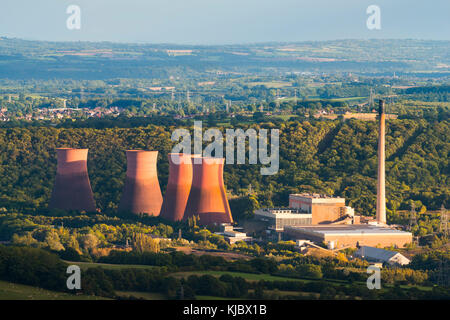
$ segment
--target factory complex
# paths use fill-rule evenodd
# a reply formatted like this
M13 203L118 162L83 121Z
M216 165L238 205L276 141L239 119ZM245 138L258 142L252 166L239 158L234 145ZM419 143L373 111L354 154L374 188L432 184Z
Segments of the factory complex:
M319 244L325 244L331 249L348 247L371 246L378 246L385 247L389 246L402 247L412 242L412 234L389 227L386 223L385 192L385 114L384 101L380 100L379 107L378 169L377 196L377 208L375 220L365 216L356 215L354 209L345 205L345 198L316 194L289 194L289 207L283 208L263 208L255 211L255 218L266 223L267 233L276 235L279 241L283 238L300 241L312 241Z
M226 194L223 176L224 158L202 157L198 155L172 153L168 154L169 168L169 178L164 198L161 192L157 171L157 159L158 151L127 150L127 167L125 183L118 210L160 217L172 221L179 221L196 218L199 225L222 225L222 233L230 243L252 240L244 233L233 229L233 220ZM262 222L266 229L266 234L272 234L285 239L312 241L318 244L326 244L330 248L337 248L367 246L393 246L402 247L412 241L412 234L391 228L386 223L385 198L384 140L385 124L384 103L380 100L379 112L380 118L378 157L377 211L376 220L355 214L354 209L345 205L345 198L305 193L289 195L289 206L285 208L261 208L254 212L255 221ZM57 169L54 187L48 208L91 212L96 210L95 203L87 171L87 159L88 149L57 148Z

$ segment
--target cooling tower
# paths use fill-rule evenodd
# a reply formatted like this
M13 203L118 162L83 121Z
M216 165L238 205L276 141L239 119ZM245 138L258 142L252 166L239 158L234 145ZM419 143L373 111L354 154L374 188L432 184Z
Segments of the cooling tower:
M126 150L127 160L127 168L125 185L119 206L119 211L126 211L138 214L143 213L154 216L158 216L160 212L161 206L163 201L157 174L157 159L158 151Z
M68 210L75 210L91 212L95 211L96 207L87 171L87 161L88 149L57 148L57 171L54 186L49 204L49 208Z
M179 221L183 218L192 184L193 175L192 158L195 157L200 157L200 155L195 155L176 153L171 153L168 155L169 163L169 177L160 216L171 221Z
M223 174L224 158L208 158L204 157L197 159L193 158L193 181L186 208L185 214L183 219L185 220L193 216L200 216L199 224L203 225L207 225L233 222L225 190L223 179Z
M378 151L378 171L377 194L376 221L380 224L386 224L386 219L385 196L385 109L383 100L379 100L379 128Z

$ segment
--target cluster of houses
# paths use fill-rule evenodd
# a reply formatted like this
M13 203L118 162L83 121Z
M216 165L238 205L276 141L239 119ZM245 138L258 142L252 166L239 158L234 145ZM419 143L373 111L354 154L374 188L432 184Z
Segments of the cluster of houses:
M33 113L29 113L21 116L11 115L6 107L0 108L0 121L10 121L12 118L17 119L30 120L45 120L60 119L64 119L83 116L90 117L95 117L100 118L105 116L110 115L116 116L120 114L122 110L117 107L106 108L102 107L97 107L92 109L88 108L50 108L34 109Z

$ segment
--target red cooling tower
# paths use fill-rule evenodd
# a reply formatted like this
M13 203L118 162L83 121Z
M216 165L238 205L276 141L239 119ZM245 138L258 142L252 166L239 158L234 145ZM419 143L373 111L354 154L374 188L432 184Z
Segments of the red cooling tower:
M87 171L87 159L88 149L57 148L57 170L55 182L50 201L49 208L54 208L66 210L75 210L91 212L95 211L96 207Z
M196 157L200 157L200 155L195 155L176 153L171 153L168 155L169 163L169 177L161 212L161 217L173 221L181 221L184 215L192 183L193 173L191 158Z
M231 223L233 222L225 190L223 179L223 174L224 158L209 158L204 157L197 159L193 158L193 180L184 218L185 220L193 216L200 216L199 224L204 225L210 225L216 223ZM196 160L201 163L196 163Z
M119 211L128 211L134 213L143 213L154 216L158 216L160 212L161 206L163 201L157 174L157 159L158 151L126 150L127 158L127 168L125 186L119 206Z

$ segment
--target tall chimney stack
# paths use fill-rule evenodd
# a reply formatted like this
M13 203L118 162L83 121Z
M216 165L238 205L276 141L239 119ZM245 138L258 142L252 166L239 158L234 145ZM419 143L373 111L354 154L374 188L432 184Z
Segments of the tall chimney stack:
M92 212L96 211L96 207L87 171L87 161L88 149L57 148L57 170L54 187L52 193L49 205L50 209L74 210Z
M188 199L192 184L193 176L192 157L201 157L201 155L196 155L177 153L169 153L168 157L169 161L169 177L167 186L161 210L160 217L173 221L179 221L183 219Z
M386 224L385 191L385 106L383 100L379 100L379 128L378 151L378 172L377 195L376 219L379 224Z
M126 211L138 214L143 213L148 215L157 216L160 214L161 205L163 200L157 174L157 159L158 151L130 150L126 150L127 160L127 168L125 185L119 206L119 211Z
M228 201L226 197L226 193L223 178L224 158L217 158L203 157L199 159L192 158L193 172L193 180L183 220L187 219L194 216L199 216L199 225L208 225L224 223L232 223L233 221Z

